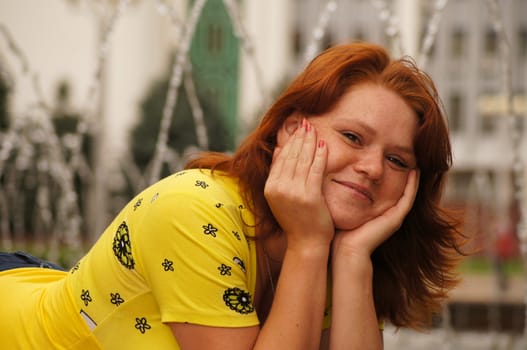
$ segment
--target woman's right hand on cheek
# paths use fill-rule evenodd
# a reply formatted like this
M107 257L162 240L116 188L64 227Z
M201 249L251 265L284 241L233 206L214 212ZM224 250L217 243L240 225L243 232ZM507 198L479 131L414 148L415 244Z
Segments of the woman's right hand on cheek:
M304 119L301 124L285 143L282 148L276 147L269 175L265 187L264 193L268 203L276 219L287 236L288 248L295 246L307 246L311 244L318 245L322 244L329 247L334 234L334 226L322 192L322 184L327 161L327 148L323 140L318 140L315 129Z
M397 231L402 224L406 216L412 208L419 186L419 175L420 173L418 169L412 169L409 174L406 186L400 199L390 208L383 213L360 226L352 230L346 231L339 231L333 244L333 249L340 249L341 251L358 253L368 258L375 249Z

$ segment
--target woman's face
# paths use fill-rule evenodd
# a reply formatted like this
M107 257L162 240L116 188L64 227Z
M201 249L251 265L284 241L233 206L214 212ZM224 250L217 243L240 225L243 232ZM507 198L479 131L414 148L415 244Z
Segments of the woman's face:
M418 126L418 119L416 114L399 95L384 87L369 82L354 87L342 96L332 111L308 119L317 132L318 137L326 141L328 149L328 161L322 189L329 209L337 229L352 229L381 214L396 203L402 195L410 169L417 167L413 146L413 142Z

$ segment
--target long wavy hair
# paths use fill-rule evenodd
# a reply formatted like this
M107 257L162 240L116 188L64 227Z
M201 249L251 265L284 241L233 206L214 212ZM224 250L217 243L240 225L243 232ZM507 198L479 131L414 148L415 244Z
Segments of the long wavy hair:
M368 43L358 42L333 47L321 53L296 77L264 115L259 126L244 140L232 156L219 153L205 153L187 164L186 168L205 168L221 170L238 179L244 196L255 216L257 237L261 239L281 232L279 225L273 216L264 196L264 186L268 176L278 131L287 117L296 111L308 117L322 114L331 110L344 93L355 85L366 82L378 84L398 94L417 114L419 122L414 148L420 173L420 183L414 204L399 230L377 248L372 255L374 271L373 283L375 304L378 317L389 320L394 326L421 329L430 324L433 315L439 311L448 292L458 281L455 269L461 255L460 244L461 235L456 229L456 221L440 204L446 172L451 168L452 158L448 130L441 102L433 82L427 74L420 70L410 58L392 59L384 48Z

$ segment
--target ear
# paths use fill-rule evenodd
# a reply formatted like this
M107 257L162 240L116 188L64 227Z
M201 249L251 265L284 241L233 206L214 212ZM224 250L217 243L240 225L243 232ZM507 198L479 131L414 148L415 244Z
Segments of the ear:
M292 134L300 127L302 118L298 113L294 113L286 118L286 119L278 131L277 136L277 145L280 147L284 145Z

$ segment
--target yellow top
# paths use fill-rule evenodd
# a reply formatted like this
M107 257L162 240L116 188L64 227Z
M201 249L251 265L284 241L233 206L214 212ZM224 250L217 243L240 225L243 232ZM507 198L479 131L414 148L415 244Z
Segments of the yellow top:
M0 339L9 349L56 348L81 349L178 349L174 336L165 322L186 322L203 325L227 327L241 327L257 325L259 321L252 303L256 282L256 250L254 241L247 238L254 236L253 217L242 200L235 180L217 174L213 178L208 170L188 170L170 176L149 187L133 199L116 217L89 252L67 273L46 269L22 268L0 272L0 300L7 305L0 318Z
M135 197L115 218L88 253L68 272L39 268L19 268L0 272L0 299L2 314L0 318L0 338L3 349L128 349L179 349L172 332L165 322L181 322L220 327L244 327L258 325L259 321L252 302L256 285L257 261L254 237L254 218L241 198L237 182L217 172L213 177L209 170L194 169L176 173L151 186ZM325 312L324 329L330 326L331 285L328 284L328 301Z

